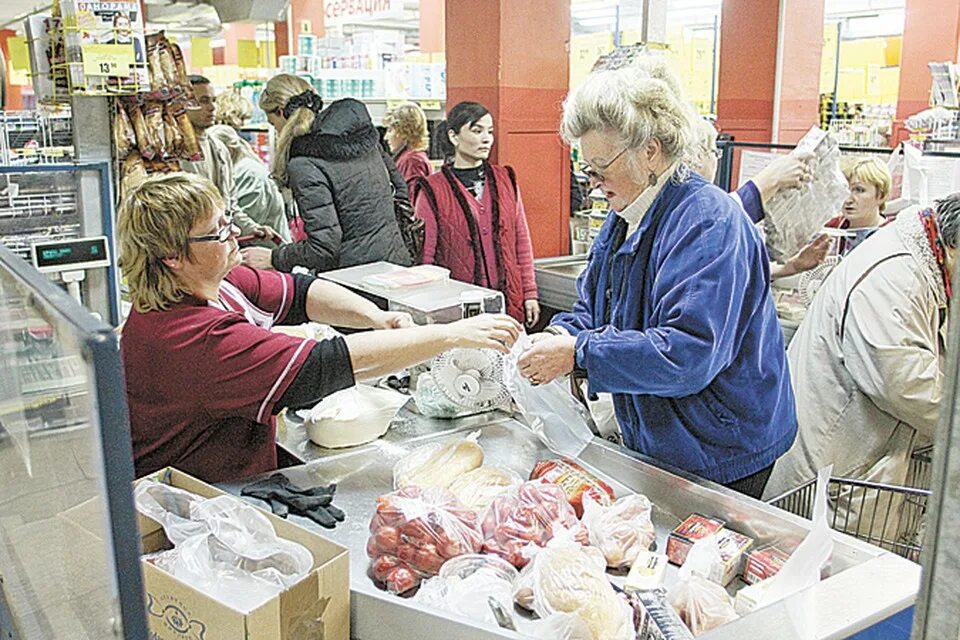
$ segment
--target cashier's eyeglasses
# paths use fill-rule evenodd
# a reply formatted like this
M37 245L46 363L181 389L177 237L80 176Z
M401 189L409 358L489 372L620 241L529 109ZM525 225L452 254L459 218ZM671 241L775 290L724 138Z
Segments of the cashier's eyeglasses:
M240 233L240 228L235 224L231 222L223 226L219 227L216 233L214 234L198 236L188 236L188 242L208 242L217 241L221 243L227 242L232 235Z
M605 181L604 173L627 151L628 147L625 147L610 160L610 161L603 165L598 164L596 168L592 167L589 165L584 165L581 169L588 179L597 183L601 183Z

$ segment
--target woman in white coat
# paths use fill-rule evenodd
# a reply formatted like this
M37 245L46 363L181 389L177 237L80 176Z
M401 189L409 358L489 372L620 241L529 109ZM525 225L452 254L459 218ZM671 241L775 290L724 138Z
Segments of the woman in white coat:
M796 399L799 431L793 447L776 464L763 498L773 498L816 477L818 469L833 464L833 476L901 486L906 482L911 452L919 445L932 442L937 423L944 376L946 320L960 218L960 194L952 194L929 209L910 208L863 243L870 249L853 252L826 279L789 347L789 362ZM832 496L839 518L851 529L863 512L870 521L861 523L861 533L889 534L897 519L897 504L882 500L874 520L871 496L852 491L852 495Z

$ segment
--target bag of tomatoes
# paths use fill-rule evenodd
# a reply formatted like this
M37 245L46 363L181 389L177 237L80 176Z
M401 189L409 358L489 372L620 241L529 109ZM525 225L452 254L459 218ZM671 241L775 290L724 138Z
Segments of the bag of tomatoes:
M391 593L400 594L415 588L423 578L436 575L445 561L454 557L479 551L483 541L476 513L466 508L448 490L438 487L425 488L410 486L379 497L369 529L372 534L367 543L367 553L372 561L370 572L374 580L384 585Z

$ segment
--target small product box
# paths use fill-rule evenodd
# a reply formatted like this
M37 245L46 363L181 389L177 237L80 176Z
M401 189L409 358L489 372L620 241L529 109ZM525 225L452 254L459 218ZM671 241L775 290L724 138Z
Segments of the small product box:
M639 553L630 569L624 585L624 590L629 592L648 591L659 588L663 585L668 560L666 554L645 551Z
M681 565L685 562L688 552L696 541L718 532L725 526L723 521L698 513L694 513L678 525L668 537L666 553L670 562L677 565Z
M724 586L728 585L742 571L746 554L753 545L755 540L747 536L725 528L717 534L717 542L720 550L720 554L723 561L722 572L716 571L717 575L711 575L709 579Z
M743 580L748 584L754 584L776 575L789 557L786 553L772 545L768 545L756 549L747 553L743 570Z
M735 598L735 611L741 616L745 616L752 612L758 605L764 596L767 590L770 585L770 581L763 581L742 588L738 590Z

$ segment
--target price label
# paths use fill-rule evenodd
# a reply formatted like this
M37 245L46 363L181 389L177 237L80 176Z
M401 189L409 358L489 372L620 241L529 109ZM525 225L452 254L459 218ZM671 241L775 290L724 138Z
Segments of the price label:
M91 76L130 77L130 69L135 63L135 53L133 43L129 44L91 44L82 46L83 70L85 75Z
M420 100L419 103L422 109L426 111L429 110L438 110L442 109L440 100Z

